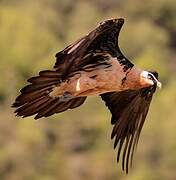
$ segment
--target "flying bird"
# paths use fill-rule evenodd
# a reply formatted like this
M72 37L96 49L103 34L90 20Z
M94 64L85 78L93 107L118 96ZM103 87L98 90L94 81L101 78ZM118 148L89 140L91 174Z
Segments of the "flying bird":
M100 95L112 114L111 121L113 128L111 136L111 139L114 139L114 149L118 146L117 155L117 163L121 158L122 164L122 169L128 173L129 165L132 166L133 157L146 116L148 112L152 97L157 87L161 88L161 84L158 80L158 73L155 71L146 71L137 67L124 56L119 48L118 41L118 36L124 22L124 18L120 18L116 19L109 19L101 23L92 31L56 54L56 62L54 66L54 70L48 70L40 71L38 76L32 77L27 80L30 84L20 90L21 94L16 99L12 106L12 107L17 108L15 112L17 116L27 117L36 114L35 119L51 116L51 115L75 108L83 104L87 97L91 95Z

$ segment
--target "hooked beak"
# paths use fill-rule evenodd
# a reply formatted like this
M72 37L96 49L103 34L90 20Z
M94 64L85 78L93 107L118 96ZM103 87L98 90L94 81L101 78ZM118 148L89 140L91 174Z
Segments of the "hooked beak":
M160 90L162 87L162 83L158 81L157 82L157 86Z

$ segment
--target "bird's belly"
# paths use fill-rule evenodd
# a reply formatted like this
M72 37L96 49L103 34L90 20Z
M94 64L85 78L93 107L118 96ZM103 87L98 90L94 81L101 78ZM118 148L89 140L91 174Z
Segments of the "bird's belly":
M123 68L116 63L114 66L114 64L109 68L105 69L103 68L97 69L93 71L89 72L81 72L71 79L68 83L68 92L70 92L74 97L83 96L88 96L96 94L100 94L108 92L117 91L117 92L123 90L123 85L122 81L124 77Z

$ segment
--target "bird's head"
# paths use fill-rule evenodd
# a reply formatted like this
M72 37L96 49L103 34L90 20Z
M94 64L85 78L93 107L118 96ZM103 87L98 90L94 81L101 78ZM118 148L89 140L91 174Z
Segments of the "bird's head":
M140 79L141 80L141 84L144 86L151 86L155 85L159 88L163 87L162 86L161 82L158 81L158 73L155 71L142 71Z

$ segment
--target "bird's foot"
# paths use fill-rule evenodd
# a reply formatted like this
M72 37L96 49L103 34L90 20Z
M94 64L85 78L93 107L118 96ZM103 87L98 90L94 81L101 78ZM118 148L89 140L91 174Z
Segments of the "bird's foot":
M65 93L61 96L59 98L60 101L66 102L72 99L73 98L71 94L67 92Z

